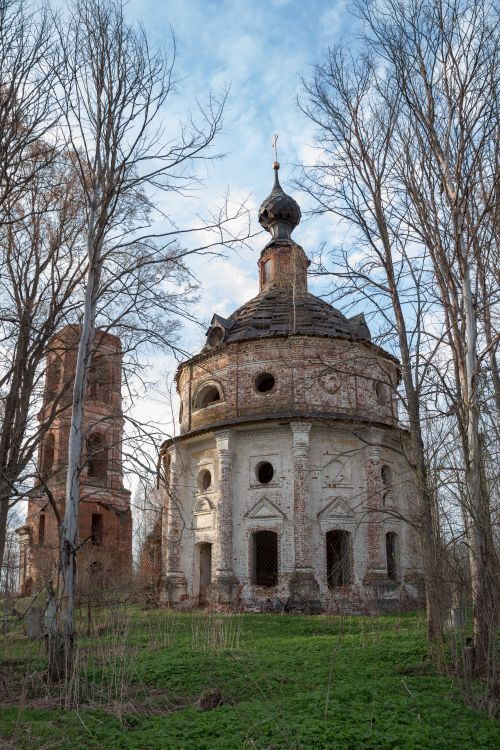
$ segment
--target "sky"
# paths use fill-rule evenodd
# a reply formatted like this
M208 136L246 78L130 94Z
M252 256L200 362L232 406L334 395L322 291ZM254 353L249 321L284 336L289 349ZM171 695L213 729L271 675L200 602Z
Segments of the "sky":
M322 62L329 46L352 34L354 22L344 0L335 2L288 0L130 0L127 6L129 19L142 22L152 46L169 46L174 32L177 50L176 68L177 92L170 105L169 117L183 119L208 93L230 85L222 130L213 149L225 157L210 163L203 175L203 183L193 198L185 199L167 194L161 207L181 226L191 226L212 208L220 205L227 190L234 200L247 199L256 228L258 206L272 190L273 134L277 132L281 185L299 202L304 218L293 235L312 259L324 241L331 247L342 243L347 230L332 216L309 219L305 215L310 204L292 185L298 164L313 159L313 126L296 106L302 78L310 78L314 64ZM226 316L258 293L257 258L268 239L265 232L251 241L251 247L209 261L205 258L193 259L189 266L201 285L195 313L200 325L184 324L181 345L183 349L194 355L203 345L206 326L215 312ZM171 434L170 412L162 402L161 388L136 407L138 416L164 417L166 434ZM173 378L176 362L163 356L152 360L152 377ZM309 287L315 294L322 291L313 280Z

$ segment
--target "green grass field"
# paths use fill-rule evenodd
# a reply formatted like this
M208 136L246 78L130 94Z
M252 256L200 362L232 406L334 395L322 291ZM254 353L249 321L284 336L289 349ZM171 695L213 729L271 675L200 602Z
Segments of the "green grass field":
M235 750L243 747L264 750L383 750L401 748L418 750L473 750L500 748L500 723L463 704L458 683L452 677L437 674L428 655L421 616L413 614L378 618L268 615L229 615L148 611L122 607L98 613L95 638L84 635L85 626L82 620L76 676L65 685L48 686L43 643L30 643L17 631L7 637L3 652L0 721L0 747L72 750L126 748L132 750Z

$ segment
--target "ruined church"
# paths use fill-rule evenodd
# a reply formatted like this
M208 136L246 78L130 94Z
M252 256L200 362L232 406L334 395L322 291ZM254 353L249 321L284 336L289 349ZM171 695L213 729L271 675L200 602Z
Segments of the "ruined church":
M180 435L163 443L160 456L163 514L147 541L140 561L164 606L258 610L271 600L298 612L377 612L419 605L422 595L418 544L412 523L414 492L406 456L407 434L398 423L397 388L401 372L397 359L373 343L363 314L349 318L308 291L308 257L291 236L302 218L299 206L280 186L278 162L274 162L274 187L259 209L259 224L272 235L258 258L259 294L226 318L214 314L202 350L179 366L175 380L180 400ZM79 577L87 577L87 588L99 579L109 582L131 572L132 529L129 492L124 488L122 467L121 346L117 337L97 331L85 406L85 446L81 474ZM50 348L41 424L52 409L57 414L42 442L38 460L39 480L30 499L26 524L19 529L22 593L54 577L58 559L58 520L64 512L64 488L71 396L79 329L70 325L57 335Z
M214 314L202 350L179 367L175 378L180 399L180 435L163 443L161 451L165 497L161 533L160 597L164 604L175 607L210 606L218 608L258 609L267 601L284 601L292 612L378 612L418 604L422 596L417 542L411 525L414 497L405 451L406 433L399 427L396 390L400 376L398 360L372 342L363 314L349 318L308 291L308 257L291 236L302 218L298 203L280 187L278 162L274 162L274 187L259 209L259 223L272 236L258 258L259 294L226 318Z

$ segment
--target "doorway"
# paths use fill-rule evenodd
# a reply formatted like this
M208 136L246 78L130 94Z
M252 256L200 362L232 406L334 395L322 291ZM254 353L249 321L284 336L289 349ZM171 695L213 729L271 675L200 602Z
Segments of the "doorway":
M208 602L208 598L209 588L211 584L212 576L212 543L201 543L199 546L199 606L205 606Z
M350 583L351 575L351 546L350 533L344 530L339 530L335 529L326 533L327 578L328 586L332 588L345 585Z

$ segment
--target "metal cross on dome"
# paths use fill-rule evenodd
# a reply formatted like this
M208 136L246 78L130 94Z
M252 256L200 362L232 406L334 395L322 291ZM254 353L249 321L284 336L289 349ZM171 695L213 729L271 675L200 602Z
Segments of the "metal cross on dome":
M275 133L273 136L273 146L275 157L275 162L279 161L278 160L277 153L277 146L278 134Z

